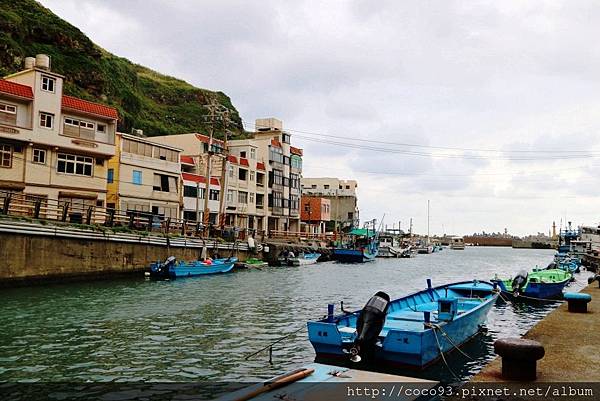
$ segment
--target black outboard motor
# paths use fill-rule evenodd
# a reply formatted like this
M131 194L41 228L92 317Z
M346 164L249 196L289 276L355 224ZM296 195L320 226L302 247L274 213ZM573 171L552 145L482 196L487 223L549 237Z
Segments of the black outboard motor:
M352 347L349 352L351 355L351 361L358 362L362 359L360 355L365 356L372 354L376 344L379 334L383 328L390 299L389 295L383 292L379 291L366 303L359 316L357 322L357 336Z
M515 277L512 282L512 287L513 293L514 295L518 295L521 291L525 285L527 281L528 273L522 269Z
M152 277L162 279L170 277L169 270L170 272L170 267L174 265L177 259L173 256L170 256L163 262L152 268L151 275Z

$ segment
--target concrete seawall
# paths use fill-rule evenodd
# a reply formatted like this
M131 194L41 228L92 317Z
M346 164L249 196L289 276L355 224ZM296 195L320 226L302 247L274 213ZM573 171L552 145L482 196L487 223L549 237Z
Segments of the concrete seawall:
M168 238L164 236L101 232L65 227L43 226L38 224L1 221L0 226L0 257L3 262L0 268L0 286L8 286L28 284L39 282L61 281L88 278L109 278L119 275L139 273L148 267L149 263L171 256L187 260L199 259L204 245L210 257L216 252L223 257L233 255L245 260L248 253L247 243L225 243L180 237L176 238Z

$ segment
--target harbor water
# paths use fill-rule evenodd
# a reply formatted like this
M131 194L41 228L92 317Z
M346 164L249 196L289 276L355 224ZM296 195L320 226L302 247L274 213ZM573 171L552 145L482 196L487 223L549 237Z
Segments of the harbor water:
M113 381L131 382L148 381L252 381L261 380L314 361L314 352L304 329L307 320L323 317L329 303L335 303L337 312L342 299L347 309L360 309L376 291L381 290L396 298L425 287L427 278L431 278L434 286L449 282L474 279L489 280L496 274L509 276L520 270L546 265L551 262L554 250L467 247L464 251L444 250L438 253L407 259L381 259L369 264L344 265L333 262L294 268L268 268L234 272L229 274L167 281L148 281L141 277L135 278L10 289L0 291L2 334L0 341L0 381L56 382ZM439 364L420 374L410 374L447 382L468 379L494 357L492 344L495 338L521 336L559 303L546 303L532 305L498 302L488 316L487 331L478 335L463 348L470 358L456 352L449 355L450 367ZM283 336L301 330L274 346L271 365L266 351L246 361L245 357ZM569 289L575 291L584 286L587 276L582 272Z

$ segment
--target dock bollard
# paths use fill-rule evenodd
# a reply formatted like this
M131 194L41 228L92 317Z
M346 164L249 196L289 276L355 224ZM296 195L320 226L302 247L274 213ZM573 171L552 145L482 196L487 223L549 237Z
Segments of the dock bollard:
M592 299L591 295L584 293L576 293L568 292L563 295L564 299L568 302L568 311L575 313L587 313L587 305Z
M592 284L595 281L599 282L598 283L598 288L600 288L600 275L596 274L592 277L589 277L588 280L588 284Z
M502 377L507 380L524 381L528 381L535 380L537 376L536 368L537 360L541 359L545 354L544 348L540 343L536 341L518 338L498 339L494 344L494 352L502 357Z

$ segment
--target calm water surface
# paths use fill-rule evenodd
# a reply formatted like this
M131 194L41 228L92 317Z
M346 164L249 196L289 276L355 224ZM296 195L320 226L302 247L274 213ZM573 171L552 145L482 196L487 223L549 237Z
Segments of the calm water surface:
M447 282L475 279L488 280L496 274L510 275L520 270L549 264L555 251L468 247L465 251L445 250L439 253L408 259L379 260L366 265L345 265L329 262L300 268L266 268L262 270L241 271L226 275L157 282L140 279L82 283L4 290L0 292L0 315L2 324L0 340L0 381L195 381L199 380L248 381L263 379L314 361L314 353L304 330L274 347L272 366L265 352L247 361L244 357L275 340L304 326L307 320L320 317L326 313L326 305L344 300L349 309L359 309L378 290L387 291L393 299L423 288L429 276L436 286ZM492 343L496 338L522 335L558 304L554 303L540 306L514 305L499 302L488 315L488 333L479 335L464 348L473 361L453 352L450 367L464 380L476 372L493 356ZM438 365L423 373L423 377L452 381L448 367ZM586 283L587 273L578 274L570 290L577 291Z

